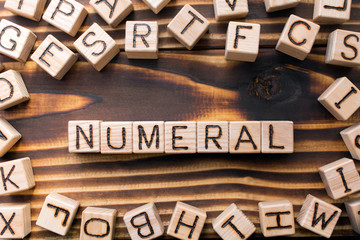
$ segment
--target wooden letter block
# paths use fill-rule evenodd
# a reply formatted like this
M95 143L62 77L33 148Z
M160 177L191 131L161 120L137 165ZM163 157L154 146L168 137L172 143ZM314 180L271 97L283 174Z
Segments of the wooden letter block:
M203 122L199 121L197 124L197 153L224 153L229 152L229 124L227 121L211 122Z
M95 153L100 152L100 127L101 121L94 121L88 120L90 121L69 121L68 126L68 132L69 152L76 153L91 153L89 152Z
M350 18L351 4L352 0L315 0L314 3L314 7L313 18L315 22L331 24L340 24L345 22L349 20Z
M338 199L354 193L360 191L360 177L353 160L346 158L341 159L326 165L319 168L319 172L322 180L325 186L327 193L330 197L334 199Z
M4 7L15 14L19 15L32 20L36 21L40 21L46 2L46 0L6 0L5 3Z
M329 35L328 42L325 59L325 63L330 64L342 66L351 67L360 66L360 58L359 54L360 44L360 32L347 31L339 29L334 31Z
M196 141L197 139L197 135L196 122L165 122L165 153L196 153L197 149L197 145Z
M149 21L126 21L126 30L125 49L128 59L158 59L158 23Z
M73 37L76 35L88 13L83 5L79 3L74 0L51 0L51 1L43 16L43 19L50 24L58 28Z
M267 12L273 12L285 9L296 7L300 2L300 0L264 0L266 11Z
M168 25L167 28L168 32L172 35L190 51L195 45L207 31L209 27L210 22L206 19L198 12L188 4L186 4L175 17Z
M352 158L359 160L360 160L360 123L358 123L340 132L341 135L343 140L351 154Z
M293 122L289 121L262 121L262 146L261 153L294 153L294 135Z
M315 41L315 39L319 31L320 26L312 22L294 15L291 15L288 20L282 32L279 40L276 46L276 50L277 50L300 60L304 60L310 52Z
M53 77L59 80L61 80L65 74L69 71L72 66L74 65L78 58L76 54L74 53L52 35L48 35L44 41L40 45L30 58L38 64L41 68L47 72Z
M16 143L22 136L21 135L9 122L4 119L5 118L0 117L0 157L1 157L7 153Z
M132 130L133 126L132 122L101 122L101 154L131 154L133 151L133 145L132 141L133 139Z
M260 25L258 24L238 22L229 22L227 31L227 35L225 51L225 58L228 60L234 60L250 62L255 62L259 51L260 29Z
M309 194L306 199L301 209L297 218L299 225L311 231L327 238L330 238L342 211L337 207L319 199Z
M346 77L336 79L319 97L318 100L337 120L345 120L349 119L354 112L360 107L360 93L358 88Z
M92 207L87 207L82 213L81 227L80 240L94 240L98 239L107 240L112 240L115 230L115 221L116 223L117 210L113 209L102 208Z
M169 0L143 0L144 3L156 14L157 14L171 1Z
M11 107L26 101L30 99L30 96L28 92L24 82L21 76L21 74L16 71L12 70L8 70L0 75L0 109L3 110Z
M133 153L165 153L164 128L164 121L158 121L152 122L133 122Z
M0 205L0 227L1 231L0 235L0 239L22 239L26 237L31 231L31 213L30 204L20 204L4 203Z
M359 234L360 234L360 198L356 198L346 202L345 203L346 210L352 226L353 230Z
M133 10L133 6L131 0L90 0L90 4L95 10L105 21L109 25L114 28L118 26L120 22L128 16Z
M70 229L72 223L74 219L79 206L78 202L62 195L56 193L52 193L47 196L40 212L40 214L37 220L36 225L63 236L65 236Z
M216 20L220 21L225 20L230 20L234 19L243 18L247 15L249 11L248 6L248 0L235 0L231 2L232 1L226 0L213 0L215 15Z
M1 53L9 57L24 63L28 58L29 54L33 47L37 38L35 34L29 30L23 27L5 19L2 19L0 23L0 53Z
M0 170L2 178L2 186L0 189L0 195L13 193L31 189L35 186L35 182L31 163L30 158L23 158L15 160L0 163Z
M87 31L82 34L73 44L78 51L86 60L90 62L97 71L101 71L115 56L119 53L120 49L117 45L114 39L111 38L98 24L94 23L93 25L89 27Z
M234 203L227 208L214 220L212 224L215 231L221 238L225 240L229 239L236 240L245 240L251 236L256 230L255 226L247 217L242 211L238 209Z
M261 121L230 121L229 124L229 153L261 153Z
M295 226L294 217L293 206L291 202L287 200L281 200L279 201L265 202L261 202L258 204L259 208L260 223L262 232L265 237L282 236L295 234Z
M172 216L168 227L167 234L176 238L184 240L192 239L193 240L198 240L206 220L207 216L206 212L200 209L187 204L181 202L177 202L177 203Z
M144 239L148 240L156 238L162 236L164 232L164 227L157 209L154 203L149 203L144 205L125 213L124 217L124 221L128 231L132 240L144 240Z

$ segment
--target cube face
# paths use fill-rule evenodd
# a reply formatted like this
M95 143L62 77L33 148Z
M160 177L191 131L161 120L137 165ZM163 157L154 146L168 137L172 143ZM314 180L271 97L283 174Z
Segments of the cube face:
M200 209L187 204L181 202L177 202L177 203L172 216L168 227L167 234L176 238L185 240L190 239L196 240L200 238L199 237L205 223L207 217L206 212Z
M267 12L272 12L281 10L296 7L300 2L300 0L264 0L266 11Z
M50 193L46 198L39 215L36 225L37 225L60 235L65 236L70 229L72 223L74 219L79 206L78 202L62 195L55 193Z
M339 29L334 31L329 35L327 48L326 52L325 61L328 64L350 67L360 66L360 58L359 54L360 46L360 32L347 31Z
M87 207L82 213L80 240L93 240L97 239L108 240L112 240L115 230L115 223L117 214L117 210L113 209L102 208L92 207Z
M87 12L84 6L74 0L51 0L51 1L43 16L43 19L50 24L58 28L73 37L75 36L82 24L84 20L87 15Z
M295 15L291 15L288 20L282 32L278 42L275 49L300 60L304 60L310 52L314 43L319 30L320 26L316 24L305 19L299 17Z
M125 50L128 58L133 59L158 59L158 23L149 21L126 21L126 29Z
M132 240L140 240L144 239L148 240L156 238L162 236L164 232L164 227L157 209L154 203L149 203L144 205L125 213L124 217L124 221L128 231Z
M208 29L210 24L208 20L206 19L198 12L188 4L186 4L175 17L167 26L168 32L171 34L190 51L200 39L204 35Z
M198 133L197 142L197 153L225 153L229 151L229 124L227 121L211 122L212 121L207 122L203 122L199 121L197 124L197 135Z
M213 0L215 15L216 20L220 21L225 20L229 20L246 17L245 16L249 13L248 4L248 0L236 0L232 1L220 0Z
M3 204L0 204L0 215L2 220L0 222L0 229L2 229L1 236L0 234L0 239L22 239L26 237L31 231L31 213L30 204L18 204L7 203Z
M92 153L100 152L100 127L101 121L96 121L89 120L91 121L69 121L68 126L69 148L69 152L78 153L87 153L94 152Z
M265 237L282 236L295 234L295 228L294 217L293 206L291 202L287 200L279 200L281 201L263 202L259 202L259 209L260 223L262 232Z
M30 53L30 52L34 45L37 37L34 33L27 29L23 27L5 19L2 19L0 23L0 53L12 58L21 62L26 62Z
M133 153L165 153L164 128L164 121L157 121L153 122L149 121L150 122L133 122Z
M360 177L353 160L347 158L343 158L332 163L326 165L319 168L319 172L322 180L325 186L327 192L330 197L334 199L338 199L354 193L360 191Z
M229 130L230 134L229 139L229 153L261 153L261 121L233 121L229 123Z
M189 153L196 153L197 149L197 141L196 143L197 135L196 122L165 122L165 153L183 153L181 154Z
M59 80L61 80L64 76L70 69L74 65L78 58L76 54L75 54L63 44L52 35L48 35L44 41L40 45L30 58L38 64L41 68L47 72L53 77Z
M90 0L89 4L95 9L95 10L105 21L108 24L112 27L114 27L118 26L120 22L128 16L133 10L133 6L131 0L124 0L110 1L110 2L106 0Z
M98 24L94 23L93 25L89 27L87 31L80 36L73 44L78 51L87 61L91 63L94 68L98 71L100 71L119 53L120 49L116 44L115 40L110 37Z
M21 134L8 122L3 118L0 117L0 157L1 157L7 153L16 143L21 137Z
M360 124L356 124L340 132L341 135L343 140L351 154L352 158L359 160L360 160Z
M46 0L6 0L5 3L4 7L9 10L15 14L22 16L35 21L40 21L46 2Z
M171 1L169 0L143 0L146 5L156 14L157 14Z
M233 203L218 216L213 222L213 227L217 234L223 239L244 240L250 237L256 230L255 226L247 217L242 211L238 209L236 205Z
M354 112L359 108L360 104L360 94L359 90L350 80L345 77L337 79L319 96L318 101L338 120L345 120L349 119Z
M230 22L228 26L226 43L225 54L225 58L229 60L234 60L250 62L254 62L256 59L259 51L260 31L260 25L258 24L247 23L237 22Z
M131 154L133 151L133 146L132 139L133 141L132 128L132 122L101 122L101 154Z
M6 109L21 103L30 99L30 96L28 92L24 82L21 76L21 74L13 70L8 70L0 75L0 108L1 110Z
M309 194L306 199L299 213L297 220L300 226L327 238L331 236L333 231L340 216L342 211L337 207L319 199Z
M359 234L360 234L360 198L356 198L346 202L345 203L346 210L352 226L353 230Z
M262 144L261 153L294 153L294 135L293 122L289 121L262 121Z
M350 18L351 5L352 1L350 0L317 0L315 1L314 2L314 9L313 18L315 22L324 23L338 24L343 23L349 20Z

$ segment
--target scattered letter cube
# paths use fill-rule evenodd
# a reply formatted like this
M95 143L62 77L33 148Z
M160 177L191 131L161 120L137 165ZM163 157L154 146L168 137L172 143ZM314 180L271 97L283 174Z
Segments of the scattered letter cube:
M26 237L31 231L31 213L30 204L20 204L6 203L2 203L0 206L0 231L1 229L0 239L22 239Z
M360 160L360 124L358 123L340 132L342 138L351 154L352 158L359 160Z
M171 1L169 0L143 0L144 3L156 14L157 14Z
M36 21L40 21L46 2L46 0L6 0L5 3L4 7L9 10L15 14L19 15L32 20Z
M133 10L133 6L131 0L115 0L111 1L107 0L90 0L90 4L95 10L105 21L108 24L112 27L117 27L121 21L127 17Z
M96 121L89 120L91 121L69 121L68 126L68 134L69 152L78 153L91 153L89 152L95 153L100 152L100 127L101 121Z
M360 198L355 198L357 199L353 199L346 202L345 203L346 210L352 226L353 230L359 234L360 234Z
M1 157L7 153L16 143L22 136L21 135L9 122L4 119L5 118L0 117L0 157Z
M314 7L313 18L315 22L331 24L340 24L345 22L349 20L350 18L351 4L352 0L315 0L314 3Z
M266 11L267 12L273 12L285 9L296 7L300 2L300 0L264 0Z
M228 0L213 0L215 15L216 20L220 21L225 20L230 20L234 19L243 18L247 15L249 11L248 6L248 0L232 0L234 1Z
M294 135L293 122L289 121L262 121L262 128L262 153L294 153Z

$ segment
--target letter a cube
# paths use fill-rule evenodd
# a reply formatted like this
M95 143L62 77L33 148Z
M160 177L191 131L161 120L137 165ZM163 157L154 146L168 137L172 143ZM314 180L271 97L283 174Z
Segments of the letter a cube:
M31 231L31 213L30 204L20 204L6 203L2 203L0 206L0 231L1 229L0 239L22 239L26 237Z
M131 1L132 0L90 0L89 4L93 7L98 14L102 17L107 24L114 28L118 26L120 22L128 16L133 10L133 5Z

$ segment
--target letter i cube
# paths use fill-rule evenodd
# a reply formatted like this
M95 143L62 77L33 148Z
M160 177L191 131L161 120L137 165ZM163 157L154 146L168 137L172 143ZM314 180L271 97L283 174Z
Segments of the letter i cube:
M19 15L32 20L36 21L40 21L46 2L46 0L6 0L5 3L4 7L15 14Z

